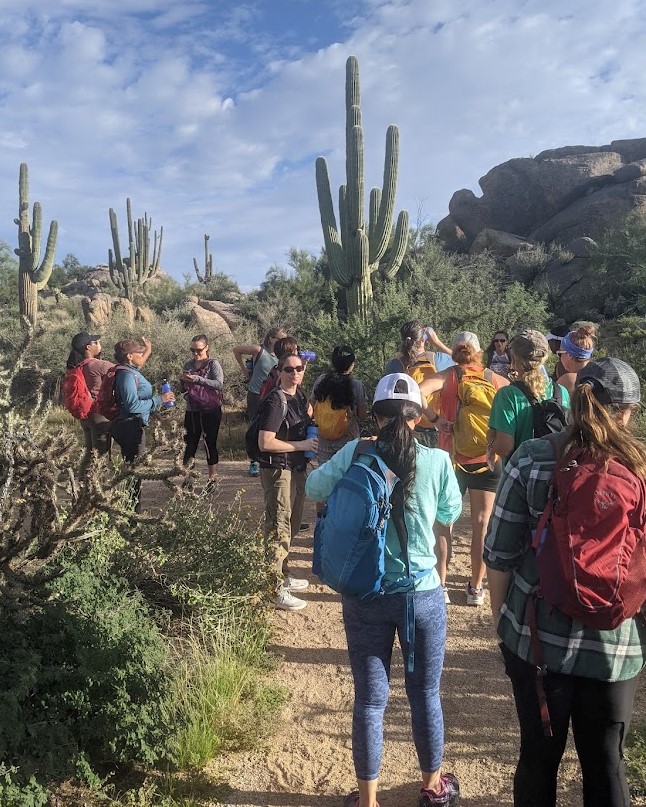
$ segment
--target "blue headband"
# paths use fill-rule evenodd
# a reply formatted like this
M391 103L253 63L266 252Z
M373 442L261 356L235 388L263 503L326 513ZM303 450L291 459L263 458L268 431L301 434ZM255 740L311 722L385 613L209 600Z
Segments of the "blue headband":
M586 360L591 358L594 349L588 349L578 346L572 341L571 336L574 332L569 332L561 341L560 349L574 358L582 360Z

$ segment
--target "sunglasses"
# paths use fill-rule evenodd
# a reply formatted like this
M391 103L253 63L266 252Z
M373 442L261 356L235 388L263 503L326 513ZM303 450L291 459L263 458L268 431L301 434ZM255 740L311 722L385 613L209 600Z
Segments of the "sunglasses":
M290 374L303 372L304 368L303 364L298 366L289 366L282 368L282 372L290 373Z
M507 340L505 339L494 339L493 342L496 343L506 343Z
M190 352L193 354L198 354L207 349L205 348L190 348Z

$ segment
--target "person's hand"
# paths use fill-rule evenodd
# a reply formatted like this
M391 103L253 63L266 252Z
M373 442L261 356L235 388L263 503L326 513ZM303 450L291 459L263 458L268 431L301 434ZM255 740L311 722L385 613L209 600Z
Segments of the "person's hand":
M182 375L182 381L190 382L194 383L201 377L196 374L190 373L192 372L185 371Z
M308 451L318 453L318 438L308 438L300 442L301 447L300 450L304 451Z
M441 415L435 425L438 432L448 433L449 434L453 432L453 423L442 416Z
M244 378L246 382L250 381L251 377L250 373L249 372L246 368L242 368L244 369L242 370Z
M152 350L152 346L151 341L144 336L143 335L140 339L140 340L144 347L148 350Z
M428 327L425 329L426 341L435 347L438 347L438 339L437 335L435 331L432 327Z
M172 402L176 401L175 400L175 396L174 394L171 390L170 392L166 392L161 394L161 399L163 403Z

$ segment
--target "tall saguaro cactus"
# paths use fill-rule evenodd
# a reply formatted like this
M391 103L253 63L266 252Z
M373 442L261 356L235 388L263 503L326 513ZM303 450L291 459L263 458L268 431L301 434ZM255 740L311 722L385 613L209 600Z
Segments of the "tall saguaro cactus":
M209 235L205 234L204 237L204 275L201 274L198 265L197 259L195 257L193 260L194 267L197 278L200 283L205 284L209 282L213 277L213 257L211 253L209 253L208 247Z
M45 287L51 275L56 247L58 224L55 220L51 221L44 257L39 266L41 247L42 225L42 210L39 202L34 202L31 225L29 214L29 177L27 163L21 163L19 173L19 206L18 217L14 221L18 226L18 247L14 252L19 258L19 309L21 317L26 317L32 325L36 325L38 300L37 292Z
M331 194L327 163L324 157L316 159L316 180L321 220L331 276L346 289L347 308L348 314L367 315L373 295L371 276L378 268L390 241L397 179L399 136L397 126L391 125L387 129L385 162L382 189L374 188L370 191L368 224L366 229L364 213L364 168L358 60L351 55L346 62L346 183L339 188L339 228L336 220ZM393 279L400 266L406 250L408 238L408 211L401 211L398 216L390 257L386 266L382 268L383 277Z
M109 248L109 269L111 280L128 300L134 300L137 290L145 293L145 284L158 273L159 269L163 235L163 227L160 228L160 232L154 231L154 237L152 254L150 250L150 234L152 227L152 220L146 213L133 224L130 199L126 198L129 257L123 257L119 238L116 214L112 208L108 209L114 252Z

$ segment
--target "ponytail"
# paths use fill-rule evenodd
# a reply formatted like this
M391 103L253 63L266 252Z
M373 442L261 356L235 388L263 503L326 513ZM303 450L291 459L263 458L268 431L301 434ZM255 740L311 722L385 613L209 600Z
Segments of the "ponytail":
M421 407L412 402L404 401L396 414L388 410L395 401L381 401L373 403L373 412L376 416L389 418L377 435L377 450L387 466L400 480L393 492L392 498L393 506L404 508L405 502L410 495L414 483L416 468L416 442L413 431L408 424L409 420L420 417Z

